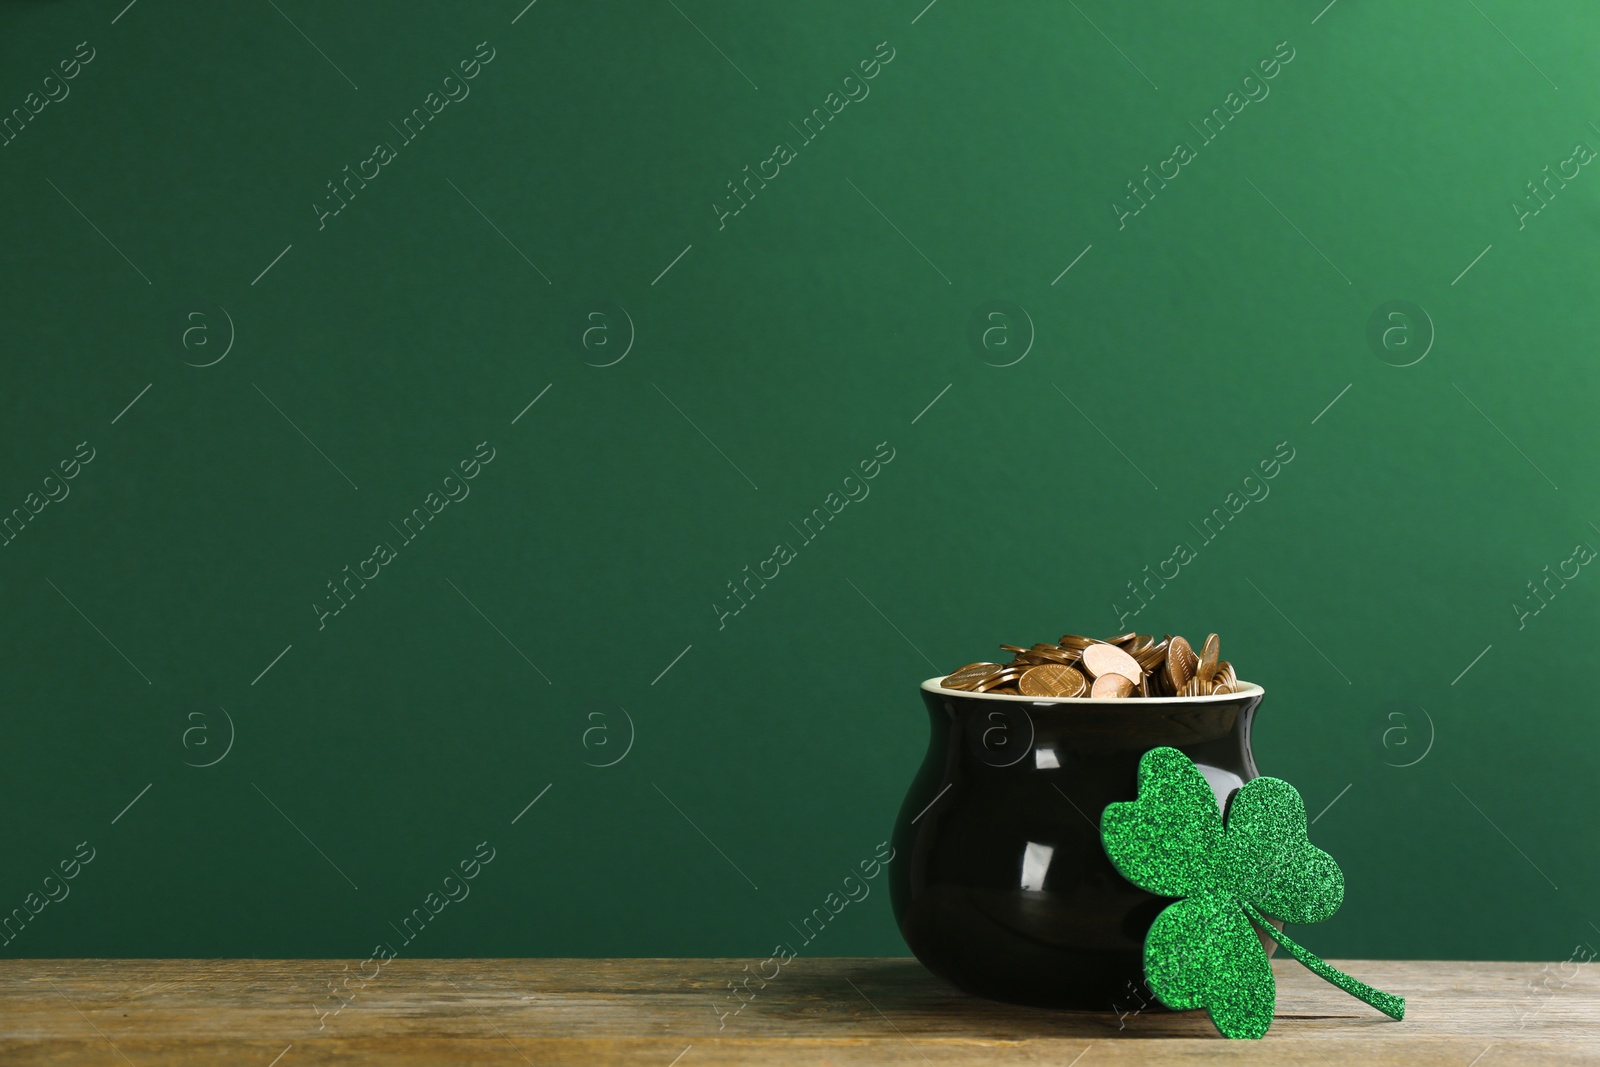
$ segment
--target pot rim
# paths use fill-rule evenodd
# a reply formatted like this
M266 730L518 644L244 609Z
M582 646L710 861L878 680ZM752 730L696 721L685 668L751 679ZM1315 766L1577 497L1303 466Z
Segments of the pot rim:
M1009 702L1023 702L1033 704L1086 705L1095 706L1120 705L1134 707L1202 704L1223 702L1244 698L1264 696L1265 690L1258 684L1239 680L1240 689L1234 692L1188 697L1132 697L1128 698L1050 697L975 692L945 688L940 684L945 676L941 675L924 680L919 687L924 691L946 696Z

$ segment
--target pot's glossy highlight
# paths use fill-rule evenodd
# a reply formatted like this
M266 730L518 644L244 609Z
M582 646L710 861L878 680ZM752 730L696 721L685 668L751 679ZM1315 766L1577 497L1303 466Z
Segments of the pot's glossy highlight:
M1142 978L1142 946L1150 924L1171 899L1154 895L1122 879L1106 856L1099 837L1099 817L1106 804L1136 799L1137 760L1148 749L1166 744L1187 753L1212 785L1221 809L1231 793L1258 774L1250 749L1250 725L1264 690L1247 682L1239 693L1205 697L1113 700L1048 699L944 690L936 677L921 685L932 729L926 756L902 806L892 839L898 861L891 865L891 902L901 932L916 957L936 974L972 995L1021 1004L1101 1011L1131 1011L1152 1000Z

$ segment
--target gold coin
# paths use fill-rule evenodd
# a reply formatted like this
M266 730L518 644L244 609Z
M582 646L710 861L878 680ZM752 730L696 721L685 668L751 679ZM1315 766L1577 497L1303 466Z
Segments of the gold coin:
M1135 632L1129 632L1105 640L1103 643L1110 644L1125 648L1130 643L1134 641L1139 635Z
M1198 658L1187 641L1182 636L1170 638L1167 655L1166 670L1167 679L1175 693L1180 693L1188 681L1193 677L1195 668L1198 664Z
M1104 674L1113 673L1121 676L1132 684L1134 679L1140 678L1143 672L1138 662L1125 651L1111 644L1093 644L1083 650L1082 661L1084 668L1097 679Z
M1045 661L1071 666L1077 663L1081 656L1075 651L1065 650L1056 645L1036 644L1029 651L1029 655Z
M1150 671L1164 663L1169 645L1165 638L1162 642L1150 645L1132 654L1143 670Z
M974 687L976 692L992 692L1003 686L1012 687L1024 671L1020 668L1012 667L1006 667L998 670L980 682Z
M1192 697L1201 695L1202 685L1198 677L1191 677L1179 691L1178 695L1184 697Z
M1001 669L1000 664L980 662L964 666L942 680L941 685L946 688L967 691L971 691L991 674Z
M1082 694L1086 685L1083 675L1073 667L1057 664L1047 664L1030 668L1024 672L1017 683L1018 691L1024 695L1047 697L1075 697Z
M1219 659L1220 641L1217 634L1211 632L1204 642L1195 674L1203 683L1211 683Z
M1124 698L1133 692L1134 684L1128 677L1115 673L1106 673L1096 677L1089 695L1094 698Z
M1235 692L1238 688L1238 679L1230 662L1226 661L1220 661L1213 679L1213 692Z
M1092 639L1072 634L1067 634L1062 636L1058 644L1065 649L1081 651L1085 647L1096 642Z

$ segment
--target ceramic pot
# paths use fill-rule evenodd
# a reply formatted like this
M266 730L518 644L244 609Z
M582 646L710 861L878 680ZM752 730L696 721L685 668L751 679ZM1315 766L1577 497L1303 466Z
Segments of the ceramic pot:
M1250 749L1250 724L1265 691L1245 682L1240 692L1212 696L1139 699L1039 698L946 690L935 677L920 686L931 728L926 756L902 806L894 831L890 897L899 929L915 956L936 974L972 995L1026 1005L1120 1012L1155 1003L1142 980L1142 946L1150 924L1171 898L1156 896L1128 882L1113 868L1101 844L1098 819L1107 804L1135 799L1138 758L1154 746L1173 746L1190 756L1211 785L1221 809L1232 792L1259 774Z

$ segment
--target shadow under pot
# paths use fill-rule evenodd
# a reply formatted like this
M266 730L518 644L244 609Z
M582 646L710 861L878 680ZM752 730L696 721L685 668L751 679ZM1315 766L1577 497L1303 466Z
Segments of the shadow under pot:
M973 995L1030 1006L1125 1012L1156 1003L1143 981L1143 943L1155 916L1174 899L1152 894L1123 879L1106 856L1099 833L1099 817L1107 804L1136 799L1138 760L1151 747L1172 746L1187 754L1210 783L1222 811L1231 793L1259 775L1250 748L1250 723L1265 691L1245 682L1239 692L1211 696L1131 699L1047 698L973 693L942 688L937 677L921 684L930 723L929 748L896 820L890 892L898 927L914 955L935 974Z

